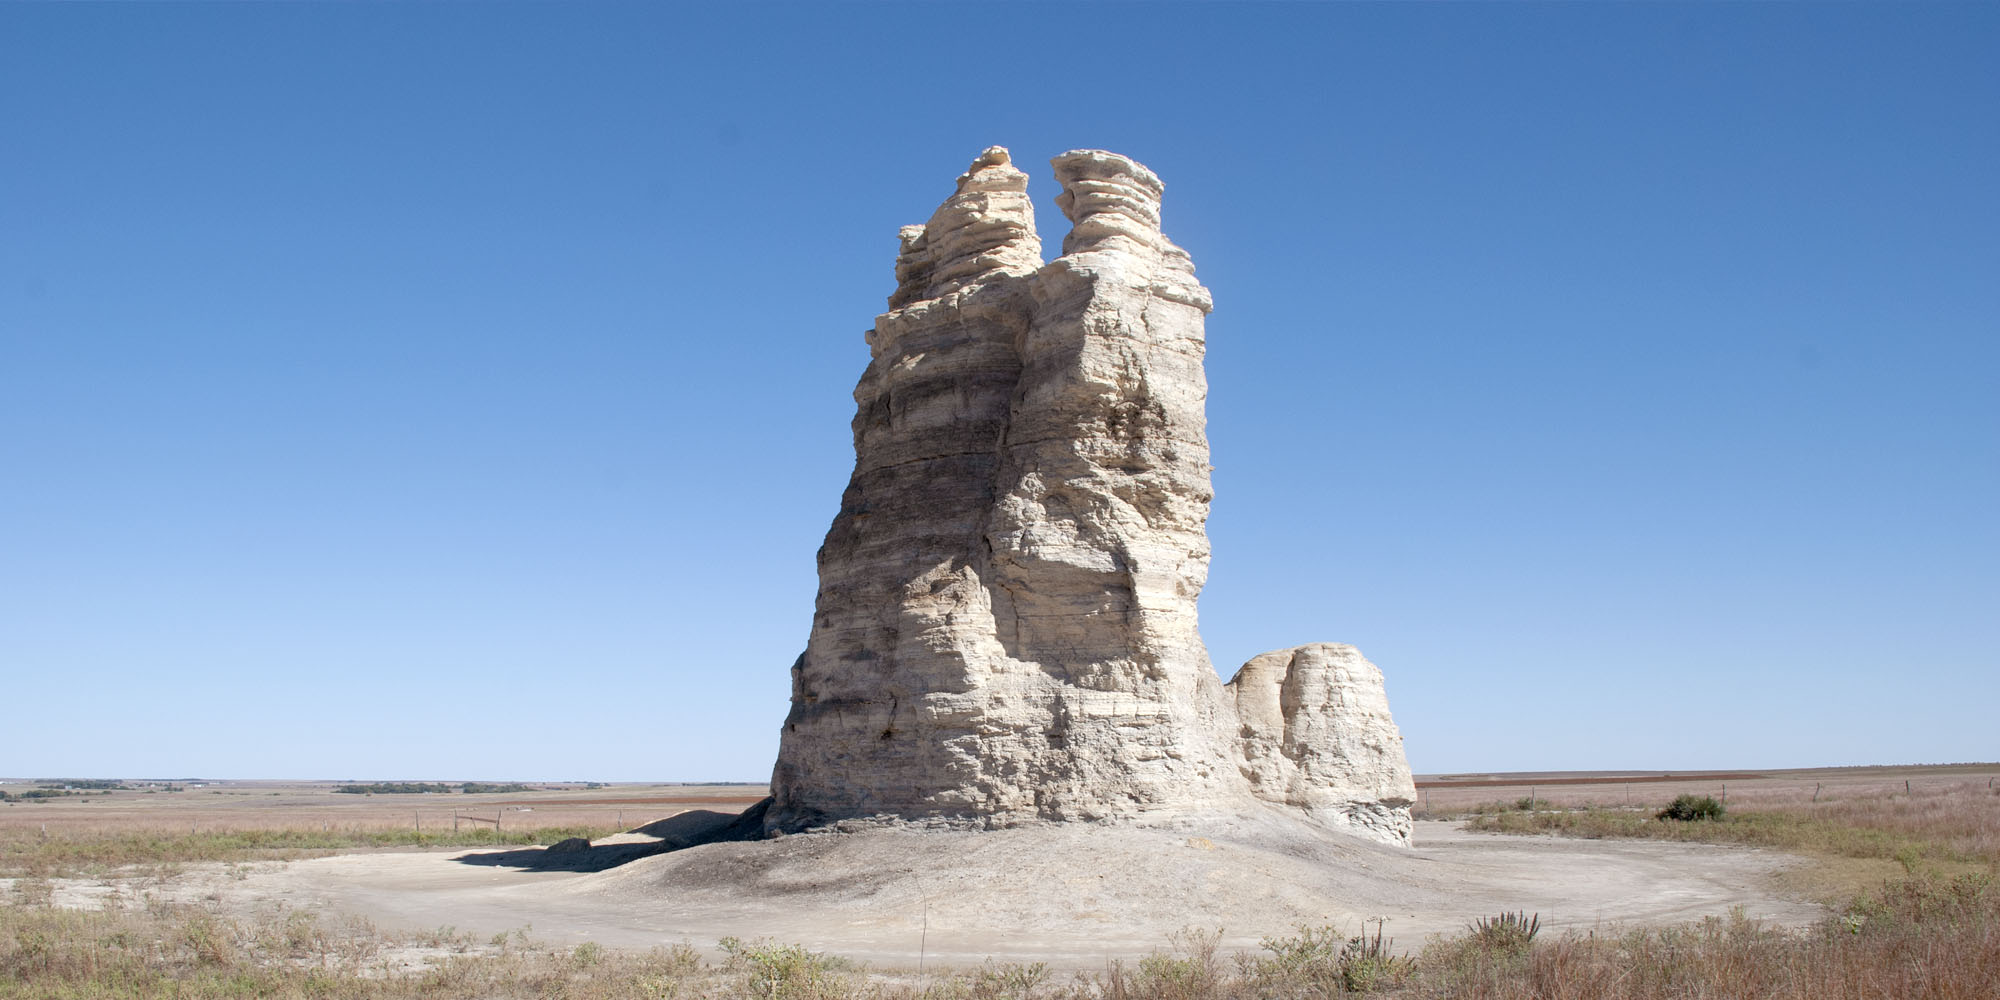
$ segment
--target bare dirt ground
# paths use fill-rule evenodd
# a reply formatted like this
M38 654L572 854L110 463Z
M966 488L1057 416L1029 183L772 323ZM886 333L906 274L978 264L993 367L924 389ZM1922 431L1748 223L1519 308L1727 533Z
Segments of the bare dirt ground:
M1221 929L1224 948L1256 950L1260 938L1328 924L1352 933L1379 916L1405 949L1505 910L1534 911L1555 928L1670 922L1742 910L1773 923L1802 924L1819 916L1818 906L1779 897L1770 876L1794 862L1784 855L1735 848L1632 841L1582 841L1467 834L1448 823L1425 822L1411 851L1336 838L1308 851L1299 840L1254 827L1173 829L1047 828L978 834L890 832L796 836L772 841L714 844L648 857L600 871L535 869L549 858L534 850L368 853L289 862L195 866L144 891L160 898L207 904L250 917L279 906L364 918L386 929L424 931L448 927L480 938L522 930L549 944L644 948L684 941L708 950L724 937L793 943L886 967L976 964L988 958L1087 969L1158 950L1181 928ZM57 905L104 906L119 893L107 883L73 880L54 886Z

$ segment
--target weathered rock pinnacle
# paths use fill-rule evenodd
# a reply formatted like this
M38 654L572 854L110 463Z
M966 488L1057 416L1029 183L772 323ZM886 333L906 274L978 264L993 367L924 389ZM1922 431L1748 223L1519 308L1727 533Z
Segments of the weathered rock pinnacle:
M1209 456L1205 433L1204 319L1212 304L1188 257L1160 232L1161 181L1148 169L1118 154L1081 149L1054 158L1059 206L1072 224L1060 257L1043 264L1024 174L998 146L978 156L927 224L902 229L896 291L867 337L872 359L855 390L855 470L819 557L820 587L809 645L793 667L793 694L764 823L775 833L855 820L989 827L1040 821L1150 820L1284 808L1319 824L1407 843L1413 786L1377 670L1350 647L1322 643L1257 656L1226 687L1215 674L1197 630L1195 604L1208 570Z

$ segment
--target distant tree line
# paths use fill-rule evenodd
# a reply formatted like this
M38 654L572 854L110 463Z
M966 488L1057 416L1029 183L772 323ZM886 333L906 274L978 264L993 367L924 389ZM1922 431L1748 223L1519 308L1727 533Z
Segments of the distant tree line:
M377 782L364 784L354 783L337 785L335 789L338 793L357 794L448 794L455 792L469 794L525 792L531 790L527 785L516 783L496 783L464 782L459 784L415 782Z
M139 790L124 781L105 779L49 779L36 781L36 787L19 792L0 791L0 802L16 802L53 799L75 796L108 795L115 791ZM164 787L168 791L184 791L183 786L170 783ZM161 789L149 787L143 790L154 793Z
M10 802L52 799L72 796L97 795L110 795L111 789L104 789L93 792L59 788L41 787L23 791L19 793L10 793L0 790L0 802Z

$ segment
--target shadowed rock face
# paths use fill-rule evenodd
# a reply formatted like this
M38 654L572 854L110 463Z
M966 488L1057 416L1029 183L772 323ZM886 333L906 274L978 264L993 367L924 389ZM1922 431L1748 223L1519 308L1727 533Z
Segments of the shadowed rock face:
M1161 181L1142 165L1106 151L1070 151L1052 161L1071 228L1060 257L1043 264L1024 175L997 146L982 153L927 224L902 229L896 291L867 337L872 359L855 390L855 470L819 557L821 583L809 645L796 664L766 829L787 832L855 819L988 827L1038 821L1147 819L1286 806L1312 820L1392 841L1407 841L1413 787L1377 671L1349 646L1319 645L1261 655L1225 687L1214 672L1196 628L1195 601L1207 577L1210 468L1205 432L1204 318L1212 305L1186 254L1160 234Z

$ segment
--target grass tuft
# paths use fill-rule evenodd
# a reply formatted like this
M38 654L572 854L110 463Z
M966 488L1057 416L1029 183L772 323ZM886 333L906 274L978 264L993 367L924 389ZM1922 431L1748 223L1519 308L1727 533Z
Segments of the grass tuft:
M1479 918L1472 927L1474 941L1480 946L1494 952L1519 954L1527 952L1540 928L1538 913L1531 916L1522 911L1510 913L1504 912L1494 918Z

